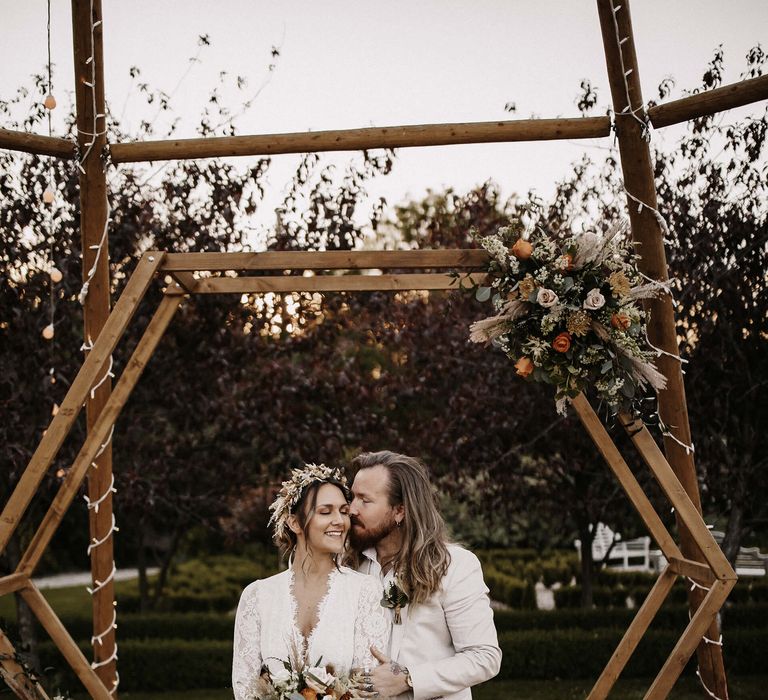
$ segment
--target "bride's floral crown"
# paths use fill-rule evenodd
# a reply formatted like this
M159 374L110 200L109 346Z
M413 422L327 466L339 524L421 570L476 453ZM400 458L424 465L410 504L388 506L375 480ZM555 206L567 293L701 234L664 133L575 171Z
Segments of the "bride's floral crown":
M276 499L268 508L272 513L268 525L274 524L274 535L276 540L281 539L285 533L287 519L300 499L305 489L313 483L333 481L339 482L346 490L348 481L340 469L322 464L318 465L310 463L301 468L293 469L289 480L282 482L282 487Z

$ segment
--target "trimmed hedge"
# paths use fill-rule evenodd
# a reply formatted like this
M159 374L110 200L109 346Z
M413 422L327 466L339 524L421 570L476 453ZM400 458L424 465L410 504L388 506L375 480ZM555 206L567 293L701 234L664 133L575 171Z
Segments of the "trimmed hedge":
M597 678L614 651L623 633L618 630L596 630L590 631L574 630L536 631L527 632L510 632L499 637L503 655L499 680L520 678L539 679L564 679ZM727 672L737 675L763 674L765 670L764 651L768 642L768 632L764 630L733 630L725 641L724 652ZM624 670L621 677L655 677L680 636L676 631L660 630L647 633ZM695 669L695 659L688 665Z
M119 665L122 691L138 691L187 690L195 688L225 688L230 686L232 641L146 640L129 641L119 644ZM573 679L596 678L612 654L622 635L620 630L573 630L563 630L506 632L499 637L503 655L499 680L522 679ZM764 650L768 642L768 632L764 630L734 630L725 638L726 671L736 675L764 674ZM671 630L659 630L647 633L622 675L626 677L652 677L656 675L680 634ZM54 670L47 675L48 686L79 690L79 683L51 642L40 647L41 660L46 667ZM86 655L90 654L88 643L80 645Z
M491 598L514 608L525 609L536 609L536 601L535 590L532 584L500 572L492 567L487 567L484 572L485 581L490 591Z
M495 611L494 619L497 630L500 635L510 631L553 630L561 630L574 629L578 630L611 629L625 630L638 612L626 608L598 609L587 610L580 609L548 610L513 610ZM749 605L728 607L724 612L726 637L735 632L747 629L757 629L768 630L768 604L762 603ZM654 618L651 629L669 629L681 631L689 621L687 605L663 607Z
M620 586L609 587L597 585L593 588L593 596L594 604L598 607L626 607L626 598L631 597L634 601L636 606L640 606L649 593L653 579L648 585ZM753 580L743 577L737 583L728 598L728 603L739 605L768 603L768 581L763 579ZM581 585L563 587L553 592L557 609L578 608L581 604ZM683 582L678 582L673 588L667 598L668 604L686 605L688 594L688 588Z
M220 688L231 687L232 641L218 641L158 640L154 639L119 642L118 651L119 657L120 691L139 691L188 690L200 688ZM59 652L51 642L40 644L39 651L42 665L46 670L46 686L79 692L82 686ZM87 659L91 657L90 643L84 642L79 645Z
M242 589L250 582L271 576L278 571L276 556L257 561L231 555L220 555L191 560L180 564L171 570L168 583L161 599L155 605L155 610L161 612L218 612L230 610L236 606ZM134 580L117 586L116 593L119 609L124 612L138 612L140 608L138 582Z

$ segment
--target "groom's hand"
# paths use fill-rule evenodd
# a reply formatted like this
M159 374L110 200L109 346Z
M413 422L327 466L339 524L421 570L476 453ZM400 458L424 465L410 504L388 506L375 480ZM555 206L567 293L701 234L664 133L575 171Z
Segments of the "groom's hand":
M395 662L393 662L384 654L372 645L371 650L372 655L378 660L380 665L373 670L371 676L375 690L383 697L393 697L409 691L410 687L407 683L405 669Z

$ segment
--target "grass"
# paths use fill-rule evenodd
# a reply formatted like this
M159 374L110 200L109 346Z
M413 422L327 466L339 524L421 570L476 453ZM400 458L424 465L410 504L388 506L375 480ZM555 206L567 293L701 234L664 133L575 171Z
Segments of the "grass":
M84 585L63 588L45 589L41 591L55 612L61 617L70 617L91 614L91 598ZM10 622L16 622L16 608L14 596L10 595L0 596L0 619L4 619Z
M541 681L519 680L518 681L492 682L483 685L473 690L473 700L583 700L593 684L589 681ZM231 700L231 690L210 689L193 691L161 693L137 693L121 692L120 697L126 700ZM766 696L765 690L768 678L764 676L729 679L729 688L731 696L743 700L763 700ZM610 696L612 700L640 700L644 695L652 680L631 679L626 681L619 681ZM696 679L687 678L680 680L670 695L670 700L701 700L704 694ZM86 696L74 696L78 699Z

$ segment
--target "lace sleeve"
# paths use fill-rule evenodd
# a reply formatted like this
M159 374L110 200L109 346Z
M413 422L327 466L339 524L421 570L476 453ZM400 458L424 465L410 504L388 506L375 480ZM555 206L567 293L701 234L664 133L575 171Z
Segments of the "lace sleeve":
M258 605L258 582L253 582L243 591L238 606L235 623L232 674L232 684L235 700L250 700L256 696L255 684L260 674L262 663L260 644L260 623Z
M373 576L366 576L361 588L354 633L354 646L353 667L360 668L374 666L378 663L371 654L370 647L373 646L388 655L391 629L390 619L385 608L381 607L382 590L378 581Z

